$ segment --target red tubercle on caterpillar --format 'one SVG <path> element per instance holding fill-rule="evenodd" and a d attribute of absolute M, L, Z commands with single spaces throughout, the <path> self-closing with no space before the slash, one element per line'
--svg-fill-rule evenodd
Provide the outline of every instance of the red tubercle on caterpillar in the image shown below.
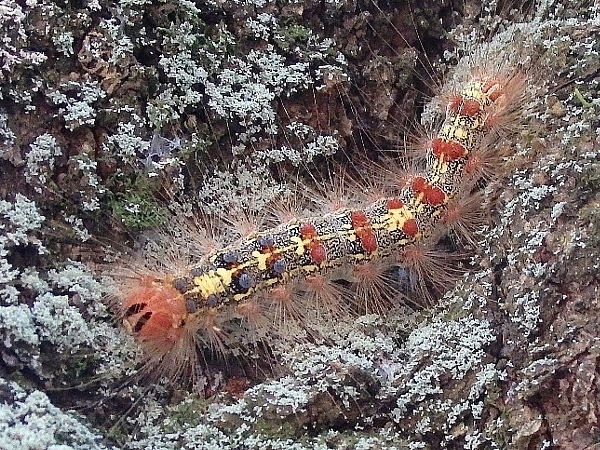
<path fill-rule="evenodd" d="M 377 248 L 377 239 L 369 221 L 364 212 L 360 211 L 352 211 L 351 216 L 352 226 L 364 250 L 369 253 L 374 252 Z"/>
<path fill-rule="evenodd" d="M 327 258 L 327 254 L 325 249 L 323 245 L 319 243 L 314 243 L 309 248 L 309 254 L 311 259 L 314 263 L 319 264 L 323 263 Z"/>
<path fill-rule="evenodd" d="M 377 243 L 377 239 L 375 233 L 371 230 L 364 230 L 360 232 L 357 232 L 357 237 L 358 235 L 360 241 L 363 248 L 366 252 L 370 253 L 374 252 L 377 248 L 378 244 Z"/>
<path fill-rule="evenodd" d="M 362 228 L 366 228 L 370 227 L 370 222 L 363 211 L 352 211 L 351 214 L 351 219 L 352 225 L 354 229 Z"/>
<path fill-rule="evenodd" d="M 412 188 L 416 195 L 422 195 L 422 200 L 426 203 L 433 206 L 437 206 L 443 204 L 446 198 L 446 195 L 440 188 L 429 185 L 426 180 L 422 177 L 418 177 L 413 181 Z"/>
<path fill-rule="evenodd" d="M 402 226 L 402 229 L 404 233 L 411 237 L 415 237 L 419 232 L 419 228 L 417 223 L 415 219 L 407 219 Z"/>
<path fill-rule="evenodd" d="M 426 199 L 427 203 L 433 206 L 437 206 L 443 204 L 446 198 L 446 194 L 438 187 L 430 187 L 426 194 Z"/>
<path fill-rule="evenodd" d="M 303 239 L 309 241 L 306 245 L 309 251 L 309 255 L 311 260 L 316 264 L 320 264 L 324 262 L 327 258 L 327 254 L 325 249 L 323 245 L 319 242 L 319 237 L 316 229 L 313 224 L 309 223 L 305 223 L 300 226 L 300 232 Z"/>
<path fill-rule="evenodd" d="M 313 239 L 317 237 L 318 237 L 318 235 L 316 229 L 313 224 L 309 223 L 305 223 L 300 226 L 300 232 L 303 239 Z"/>
<path fill-rule="evenodd" d="M 400 199 L 394 198 L 387 201 L 386 206 L 388 210 L 393 210 L 402 208 L 404 206 L 403 202 Z"/>
<path fill-rule="evenodd" d="M 460 94 L 454 94 L 450 99 L 448 103 L 448 110 L 454 114 L 458 114 L 466 116 L 472 117 L 481 112 L 482 108 L 481 104 L 478 101 L 470 99 L 466 99 Z"/>
<path fill-rule="evenodd" d="M 456 142 L 446 141 L 441 138 L 434 138 L 431 142 L 431 148 L 435 157 L 439 159 L 443 158 L 447 161 L 453 161 L 462 157 L 466 156 L 467 150 L 460 144 Z"/>
<path fill-rule="evenodd" d="M 490 101 L 495 102 L 500 96 L 504 94 L 504 90 L 502 86 L 498 80 L 494 78 L 489 78 L 485 83 L 482 89 L 482 91 L 486 94 Z"/>
<path fill-rule="evenodd" d="M 413 191 L 418 194 L 424 193 L 428 188 L 429 186 L 426 180 L 422 177 L 418 177 L 413 180 L 412 187 Z"/>

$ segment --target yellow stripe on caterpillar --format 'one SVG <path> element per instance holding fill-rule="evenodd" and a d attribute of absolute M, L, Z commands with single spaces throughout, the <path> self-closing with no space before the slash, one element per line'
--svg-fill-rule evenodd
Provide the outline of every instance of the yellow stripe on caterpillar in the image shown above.
<path fill-rule="evenodd" d="M 216 270 L 211 270 L 193 278 L 193 282 L 197 287 L 191 290 L 190 293 L 195 294 L 200 293 L 205 300 L 211 295 L 216 295 L 225 292 L 227 288 L 232 282 L 232 271 L 224 268 L 219 268 Z"/>

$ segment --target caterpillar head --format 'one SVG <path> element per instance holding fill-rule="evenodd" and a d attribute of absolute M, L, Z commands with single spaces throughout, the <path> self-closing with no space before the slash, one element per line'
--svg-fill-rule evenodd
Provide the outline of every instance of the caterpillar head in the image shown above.
<path fill-rule="evenodd" d="M 148 351 L 165 353 L 175 346 L 183 338 L 186 331 L 186 323 L 189 315 L 184 297 L 181 293 L 168 283 L 150 276 L 141 277 L 128 291 L 122 303 L 123 322 L 126 329 L 140 340 L 142 344 Z"/>
<path fill-rule="evenodd" d="M 124 292 L 121 308 L 124 327 L 135 336 L 142 348 L 144 357 L 140 375 L 156 380 L 165 378 L 172 382 L 195 383 L 199 374 L 197 346 L 199 322 L 197 316 L 191 309 L 182 293 L 173 286 L 170 280 L 148 275 L 137 277 Z"/>

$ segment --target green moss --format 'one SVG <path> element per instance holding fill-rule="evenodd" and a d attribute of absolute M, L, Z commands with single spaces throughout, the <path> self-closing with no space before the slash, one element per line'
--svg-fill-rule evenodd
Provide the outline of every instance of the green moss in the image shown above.
<path fill-rule="evenodd" d="M 288 51 L 294 46 L 298 45 L 300 43 L 306 43 L 311 35 L 312 34 L 311 30 L 301 25 L 295 24 L 291 24 L 291 25 L 281 29 L 279 33 L 275 35 L 274 39 L 278 46 L 282 49 Z"/>
<path fill-rule="evenodd" d="M 295 438 L 298 433 L 298 423 L 293 420 L 289 420 L 276 421 L 258 418 L 253 428 L 257 434 L 265 436 L 274 439 L 284 439 Z"/>
<path fill-rule="evenodd" d="M 173 432 L 178 433 L 182 429 L 194 427 L 203 424 L 206 420 L 205 414 L 208 412 L 209 400 L 198 398 L 187 397 L 187 400 L 180 403 L 169 410 L 168 416 L 169 420 L 164 429 L 165 432 Z"/>
<path fill-rule="evenodd" d="M 109 200 L 108 204 L 113 215 L 126 227 L 129 232 L 136 233 L 155 227 L 166 221 L 169 216 L 169 212 L 167 208 L 159 203 L 154 196 L 154 189 L 152 189 L 147 179 L 140 177 L 132 186 L 123 192 L 114 194 L 112 199 Z"/>
<path fill-rule="evenodd" d="M 600 163 L 593 163 L 585 166 L 581 174 L 581 182 L 583 187 L 586 192 L 592 193 L 597 192 L 600 188 Z"/>

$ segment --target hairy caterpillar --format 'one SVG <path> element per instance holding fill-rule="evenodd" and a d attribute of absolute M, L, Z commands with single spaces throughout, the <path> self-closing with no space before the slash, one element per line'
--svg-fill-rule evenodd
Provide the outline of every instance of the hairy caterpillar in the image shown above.
<path fill-rule="evenodd" d="M 188 419 L 179 419 L 197 398 L 196 392 L 189 394 L 177 412 L 165 407 L 165 400 L 153 404 L 153 396 L 163 394 L 163 388 L 145 385 L 123 386 L 122 381 L 131 369 L 134 339 L 127 341 L 125 334 L 115 327 L 111 316 L 104 314 L 98 286 L 92 295 L 84 293 L 79 275 L 72 274 L 73 289 L 65 290 L 62 270 L 52 276 L 52 284 L 45 288 L 34 282 L 37 271 L 25 271 L 20 279 L 18 273 L 9 287 L 22 294 L 18 309 L 8 302 L 13 301 L 10 295 L 2 299 L 3 318 L 22 318 L 30 310 L 31 323 L 40 329 L 41 357 L 29 349 L 18 336 L 26 336 L 9 329 L 22 330 L 24 321 L 3 321 L 3 367 L 8 366 L 8 376 L 24 381 L 20 374 L 10 374 L 27 360 L 36 374 L 51 374 L 36 380 L 62 407 L 79 410 L 86 408 L 91 420 L 107 429 L 106 417 L 137 428 L 133 433 L 129 428 L 122 436 L 131 448 L 150 447 L 179 448 L 204 442 L 203 448 L 272 447 L 257 441 L 255 434 L 265 432 L 264 419 L 271 419 L 274 429 L 281 430 L 282 405 L 287 405 L 283 411 L 290 423 L 296 424 L 276 448 L 289 448 L 291 444 L 282 442 L 289 436 L 293 439 L 304 433 L 319 434 L 319 444 L 326 442 L 327 448 L 393 448 L 421 448 L 422 440 L 435 448 L 488 448 L 533 448 L 536 442 L 522 434 L 536 433 L 538 448 L 546 448 L 549 442 L 566 442 L 566 448 L 574 435 L 570 430 L 590 429 L 590 444 L 579 443 L 581 447 L 593 444 L 594 423 L 585 420 L 596 402 L 571 393 L 587 391 L 586 384 L 594 381 L 594 343 L 595 330 L 593 301 L 597 296 L 597 259 L 592 259 L 596 241 L 594 207 L 597 203 L 597 178 L 590 163 L 597 161 L 596 143 L 597 99 L 594 89 L 599 77 L 593 74 L 597 57 L 594 34 L 598 30 L 597 9 L 587 11 L 588 19 L 583 18 L 584 2 L 558 2 L 550 4 L 542 2 L 526 2 L 530 8 L 536 8 L 535 21 L 519 25 L 527 34 L 522 53 L 511 61 L 503 61 L 504 55 L 485 50 L 472 56 L 468 76 L 443 90 L 440 110 L 448 106 L 453 96 L 472 81 L 492 75 L 499 81 L 505 81 L 502 74 L 526 70 L 522 86 L 514 82 L 514 94 L 505 90 L 502 105 L 492 107 L 500 112 L 490 121 L 491 129 L 485 131 L 481 142 L 473 148 L 462 170 L 464 177 L 458 181 L 459 191 L 443 208 L 443 220 L 426 219 L 433 225 L 431 234 L 401 248 L 403 260 L 376 256 L 359 260 L 350 255 L 338 266 L 329 268 L 320 279 L 314 279 L 313 272 L 282 283 L 285 287 L 296 289 L 288 308 L 276 308 L 277 304 L 263 298 L 256 292 L 238 302 L 232 301 L 218 309 L 214 315 L 195 316 L 189 312 L 195 306 L 177 302 L 178 295 L 167 301 L 172 290 L 168 278 L 189 276 L 189 270 L 200 267 L 206 258 L 170 259 L 169 254 L 176 246 L 174 240 L 163 240 L 164 251 L 159 254 L 164 265 L 138 269 L 136 264 L 146 261 L 144 256 L 134 261 L 125 260 L 113 266 L 119 290 L 119 322 L 127 312 L 123 307 L 123 299 L 134 292 L 140 293 L 136 299 L 146 303 L 144 313 L 152 313 L 145 318 L 134 313 L 125 322 L 145 350 L 145 370 L 153 375 L 166 375 L 171 380 L 188 380 L 191 370 L 206 370 L 200 382 L 213 383 L 208 388 L 201 386 L 205 394 L 214 394 L 217 381 L 213 381 L 211 370 L 222 368 L 220 357 L 204 362 L 201 357 L 212 358 L 212 352 L 226 354 L 226 364 L 235 363 L 240 348 L 255 343 L 274 344 L 268 352 L 259 347 L 255 361 L 266 355 L 281 365 L 284 381 L 275 377 L 248 390 L 248 378 L 240 380 L 237 364 L 227 375 L 225 391 L 212 400 L 209 411 L 204 413 L 207 401 L 203 400 L 187 413 Z M 99 187 L 110 193 L 127 193 L 128 186 L 111 184 L 139 178 L 112 176 L 111 159 L 120 150 L 130 150 L 131 159 L 124 162 L 139 171 L 149 166 L 151 158 L 162 164 L 168 156 L 179 156 L 162 144 L 158 150 L 166 149 L 163 161 L 152 140 L 150 153 L 144 160 L 143 145 L 153 136 L 165 136 L 176 146 L 179 135 L 187 153 L 191 147 L 191 129 L 186 127 L 195 117 L 205 120 L 198 112 L 203 106 L 195 108 L 188 105 L 181 120 L 171 119 L 170 125 L 153 128 L 147 120 L 145 104 L 165 91 L 151 92 L 149 99 L 134 84 L 153 86 L 150 75 L 141 84 L 131 69 L 131 61 L 117 61 L 119 66 L 126 68 L 127 86 L 119 87 L 119 71 L 109 70 L 96 70 L 90 76 L 80 71 L 81 81 L 74 78 L 82 35 L 77 32 L 73 35 L 75 55 L 67 51 L 43 71 L 61 74 L 46 81 L 29 70 L 5 87 L 0 123 L 6 119 L 4 108 L 8 111 L 9 123 L 19 138 L 14 157 L 30 152 L 27 182 L 30 186 L 38 173 L 45 174 L 43 164 L 48 164 L 48 177 L 43 179 L 66 183 L 70 177 L 75 183 L 75 196 L 64 194 L 74 205 L 97 194 L 105 213 L 107 206 L 117 219 L 111 198 L 101 196 Z M 338 210 L 363 211 L 382 198 L 398 198 L 405 191 L 411 200 L 415 192 L 409 192 L 417 175 L 427 180 L 431 169 L 426 160 L 426 146 L 421 145 L 413 153 L 422 164 L 406 178 L 406 165 L 395 162 L 363 162 L 358 169 L 345 167 L 344 182 L 324 183 L 315 175 L 308 194 L 302 194 L 303 184 L 297 185 L 298 196 L 313 198 L 307 212 L 303 202 L 293 203 L 296 220 L 314 224 L 326 214 L 335 214 L 335 208 L 325 209 L 325 204 L 339 204 Z M 30 79 L 31 74 L 38 85 L 64 90 L 70 106 L 78 104 L 79 89 L 90 87 L 83 80 L 99 81 L 105 87 L 104 78 L 117 88 L 116 94 L 92 105 L 99 114 L 95 125 L 80 125 L 71 121 L 65 130 L 63 118 L 72 111 L 58 112 L 64 105 L 47 108 L 40 106 L 37 97 L 38 114 L 32 114 L 30 108 L 20 113 L 28 97 L 15 98 Z M 97 33 L 103 30 L 125 32 L 120 42 L 127 43 L 128 36 L 134 39 L 135 57 L 146 67 L 160 71 L 156 55 L 169 55 L 169 49 L 149 43 L 147 38 L 136 40 L 138 34 L 127 20 L 131 14 L 119 14 L 121 26 L 116 29 L 112 9 L 92 14 L 92 26 L 80 26 L 85 47 L 99 41 Z M 451 253 L 441 252 L 440 247 L 461 246 L 444 236 L 449 227 L 451 234 L 464 238 L 475 256 L 470 263 L 469 272 L 434 310 L 426 309 L 414 312 L 394 305 L 405 292 L 415 302 L 422 302 L 424 294 L 441 292 L 446 289 Z M 386 137 L 397 136 L 401 140 L 404 134 L 392 125 L 380 126 L 383 121 L 398 125 L 400 117 L 421 117 L 413 112 L 392 114 L 389 121 L 384 107 L 373 106 L 380 114 L 380 121 L 372 120 L 362 112 L 363 104 L 352 97 L 350 101 L 359 108 L 348 110 L 352 129 L 366 129 L 368 134 L 354 136 L 371 140 L 374 129 L 383 136 L 368 154 L 371 159 L 380 158 L 385 148 L 394 148 L 395 141 Z M 477 11 L 465 13 L 458 2 L 443 6 L 463 22 L 461 14 L 466 14 L 462 35 L 443 36 L 442 50 L 428 53 L 436 65 L 441 52 L 450 48 L 450 55 L 442 61 L 455 63 L 452 40 L 461 42 L 477 40 L 477 32 L 471 28 L 474 21 L 482 20 Z M 162 31 L 152 31 L 153 17 L 162 16 L 173 22 L 178 32 L 173 36 L 192 36 L 181 24 L 181 12 L 165 14 L 155 5 L 136 4 L 135 9 L 148 11 L 132 20 L 136 28 L 141 24 L 149 27 L 148 37 L 159 43 L 169 43 Z M 47 257 L 37 257 L 34 230 L 33 245 L 12 246 L 7 259 L 17 270 L 31 265 L 38 268 L 41 280 L 49 266 Z M 333 435 L 360 428 L 386 436 L 394 441 L 361 446 L 353 434 L 350 444 Z M 21 174 L 24 168 L 16 165 L 5 172 L 10 164 L 4 161 L 1 170 L 5 188 L 3 196 L 15 191 L 27 193 Z M 78 257 L 81 247 L 62 248 L 62 258 L 90 262 L 90 267 L 105 255 L 106 240 L 101 240 L 102 251 L 95 251 L 95 257 Z M 196 247 L 213 245 L 198 232 L 187 234 L 185 245 L 177 247 L 180 254 L 197 253 Z M 99 213 L 92 215 L 79 211 L 71 220 L 81 217 L 86 221 L 79 229 L 94 231 L 90 217 L 99 225 L 106 216 Z M 380 55 L 368 35 L 365 39 L 364 27 L 351 30 L 363 47 L 368 47 L 372 56 Z M 134 406 L 145 405 L 136 420 L 130 411 L 122 415 L 123 399 L 130 403 L 133 396 L 139 399 Z M 126 107 L 117 118 L 114 113 L 120 105 L 132 106 L 142 117 L 132 117 L 133 128 L 120 127 L 129 124 Z M 69 7 L 53 6 L 54 11 L 66 10 L 66 17 L 90 17 L 80 11 L 83 4 Z M 360 233 L 353 225 L 361 225 L 361 217 L 345 216 L 346 224 L 360 246 Z M 482 215 L 490 215 L 493 226 L 482 233 L 471 233 Z M 505 39 L 503 52 L 518 51 L 521 36 L 513 31 L 513 38 Z M 330 108 L 318 91 L 311 119 Z M 231 419 L 231 393 L 244 396 L 235 407 L 238 412 L 242 401 L 248 406 Z M 164 70 L 160 82 L 168 90 L 178 83 L 185 87 L 186 79 L 172 80 Z M 114 232 L 123 230 L 117 226 L 96 231 L 96 235 L 110 236 L 111 243 L 120 244 Z M 341 86 L 335 85 L 329 95 L 348 104 L 349 97 Z M 362 93 L 367 91 L 354 71 L 348 71 L 352 88 Z M 245 239 L 224 239 L 216 248 L 220 250 L 245 243 Z M 289 116 L 303 118 L 301 109 L 292 107 L 279 117 L 284 124 Z M 429 141 L 438 134 L 439 126 L 427 126 L 428 132 L 418 133 Z M 166 184 L 175 180 L 176 171 L 171 171 L 154 179 Z M 501 36 L 494 32 L 481 39 L 491 46 L 497 45 Z M 389 40 L 393 37 L 375 19 L 368 22 Z M 534 56 L 536 65 L 545 73 L 543 78 L 531 73 L 529 61 Z M 35 166 L 40 157 L 35 151 L 45 150 L 54 158 Z M 406 105 L 405 96 L 391 93 L 390 98 L 394 105 Z M 46 206 L 44 213 L 48 218 L 60 216 L 61 210 Z M 327 11 L 318 16 L 324 19 L 333 8 L 339 8 L 339 3 L 324 2 Z M 55 145 L 41 146 L 42 136 L 56 136 Z M 72 311 L 95 311 L 74 322 Z M 66 395 L 52 388 L 77 385 L 77 391 L 69 390 Z M 485 24 L 502 22 L 498 29 L 507 25 L 505 20 L 492 16 Z M 506 136 L 504 129 L 520 126 L 518 135 Z M 156 426 L 158 414 L 167 416 L 162 430 Z M 53 48 L 51 44 L 43 45 L 36 39 L 33 43 L 36 50 Z M 48 204 L 48 195 L 41 195 L 36 201 L 40 207 Z M 366 98 L 378 100 L 390 91 L 376 86 L 381 95 Z M 98 390 L 102 398 L 90 406 L 89 399 Z M 51 27 L 52 36 L 58 44 L 60 27 Z M 448 27 L 448 14 L 433 15 Z M 220 214 L 224 219 L 233 221 L 236 211 Z M 102 69 L 103 60 L 96 54 L 91 60 Z M 496 182 L 486 185 L 488 179 L 497 179 L 498 175 L 503 179 L 502 187 Z M 106 39 L 104 53 L 112 56 L 110 41 Z M 252 422 L 258 425 L 245 433 L 239 431 Z M 431 34 L 419 33 L 429 47 Z M 121 282 L 132 268 L 135 273 L 127 282 Z M 228 142 L 223 139 L 217 145 L 228 151 Z M 421 83 L 431 83 L 432 76 L 418 78 Z M 290 218 L 280 217 L 279 226 L 290 223 Z M 209 164 L 213 165 L 219 152 L 212 152 Z M 264 232 L 276 226 L 263 224 L 259 229 Z M 182 326 L 174 327 L 172 322 L 178 315 Z M 45 244 L 52 230 L 43 229 Z M 323 402 L 329 396 L 336 403 L 334 412 L 330 402 Z M 104 389 L 108 382 L 114 388 L 114 381 L 121 389 Z M 383 313 L 356 317 L 364 311 Z M 32 380 L 32 370 L 25 370 L 26 380 Z M 201 87 L 194 86 L 190 92 L 202 94 Z M 134 82 L 132 95 L 123 95 L 131 87 L 130 80 Z M 343 35 L 336 42 L 349 47 Z M 517 157 L 500 160 L 509 151 Z M 253 377 L 246 372 L 252 385 L 261 377 Z M 586 317 L 586 328 L 575 315 Z M 89 124 L 94 118 L 85 116 L 80 120 Z M 64 88 L 58 88 L 66 79 L 73 80 Z M 399 3 L 387 2 L 386 8 L 395 8 Z M 253 309 L 244 304 L 251 301 L 259 307 Z M 325 199 L 320 192 L 336 192 Z M 171 441 L 171 445 L 157 445 L 157 441 Z M 527 109 L 534 108 L 537 114 L 532 118 Z M 7 422 L 12 431 L 18 420 Z M 528 89 L 527 95 L 516 95 L 522 89 Z M 245 355 L 242 364 L 254 362 Z M 43 294 L 50 289 L 59 297 Z M 178 49 L 171 49 L 172 54 L 185 54 Z M 339 237 L 343 228 L 335 226 L 335 231 Z M 575 384 L 572 392 L 568 383 L 574 378 Z M 43 7 L 45 3 L 39 2 L 30 9 Z M 317 448 L 312 439 L 306 448 Z M 478 5 L 490 12 L 490 4 Z M 366 72 L 373 69 L 360 61 Z M 216 230 L 215 237 L 226 233 L 222 230 Z M 94 385 L 85 381 L 94 375 Z M 179 402 L 179 392 L 170 400 Z M 551 93 L 542 92 L 547 83 Z M 351 199 L 344 201 L 337 199 L 350 195 Z M 82 59 L 86 69 L 94 69 Z M 425 91 L 420 83 L 415 91 Z M 205 432 L 193 428 L 198 423 Z M 397 246 L 392 252 L 396 256 L 400 251 Z M 134 185 L 131 190 L 135 195 L 139 192 Z M 187 7 L 205 3 L 186 3 Z M 91 163 L 99 163 L 97 172 Z M 121 202 L 121 206 L 129 207 L 130 203 Z M 220 20 L 221 14 L 209 18 Z M 106 136 L 112 138 L 105 147 Z M 39 408 L 30 410 L 37 416 Z M 351 3 L 345 2 L 345 8 L 350 9 Z M 116 147 L 129 142 L 132 146 Z M 240 350 L 249 352 L 253 349 L 247 347 Z M 453 81 L 449 75 L 444 84 Z M 339 411 L 338 419 L 330 419 Z M 231 9 L 240 9 L 237 2 Z M 69 309 L 65 306 L 69 294 Z M 104 435 L 114 436 L 112 430 Z M 204 255 L 214 254 L 209 249 Z M 484 180 L 476 182 L 481 174 Z M 57 170 L 52 174 L 53 163 Z M 377 101 L 367 101 L 377 106 Z M 209 104 L 204 96 L 201 101 Z M 526 20 L 520 16 L 514 20 Z M 77 170 L 83 171 L 79 178 Z"/>
<path fill-rule="evenodd" d="M 419 174 L 402 178 L 402 167 L 384 167 L 369 163 L 357 171 L 365 178 L 377 179 L 375 192 L 349 202 L 331 201 L 333 207 L 325 211 L 315 206 L 307 213 L 271 227 L 248 232 L 236 241 L 207 253 L 187 267 L 166 273 L 140 273 L 121 288 L 121 310 L 126 328 L 138 338 L 147 353 L 146 371 L 174 378 L 197 370 L 197 352 L 224 350 L 233 328 L 241 329 L 241 335 L 252 336 L 258 341 L 270 333 L 310 333 L 313 322 L 325 316 L 332 324 L 341 313 L 384 311 L 399 300 L 401 294 L 390 274 L 392 270 L 409 270 L 416 279 L 418 301 L 423 301 L 429 285 L 445 287 L 447 275 L 446 260 L 436 261 L 434 247 L 450 227 L 469 240 L 471 233 L 469 227 L 460 225 L 461 219 L 480 207 L 481 200 L 473 187 L 486 173 L 485 166 L 498 157 L 494 142 L 512 121 L 506 121 L 523 105 L 527 75 L 517 68 L 501 64 L 488 64 L 469 75 L 455 91 L 444 95 L 445 117 L 439 128 L 421 149 L 426 168 Z"/>

